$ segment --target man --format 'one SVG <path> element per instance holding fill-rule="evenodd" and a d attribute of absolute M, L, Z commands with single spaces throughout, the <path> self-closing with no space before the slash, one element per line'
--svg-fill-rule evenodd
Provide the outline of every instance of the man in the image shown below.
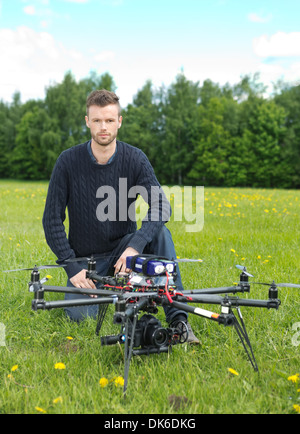
<path fill-rule="evenodd" d="M 117 141 L 117 135 L 122 123 L 121 111 L 118 97 L 112 92 L 102 90 L 92 92 L 87 99 L 87 107 L 86 124 L 91 133 L 91 140 L 64 151 L 59 157 L 53 170 L 49 186 L 43 219 L 43 224 L 47 242 L 58 259 L 58 263 L 63 263 L 68 259 L 93 255 L 101 257 L 97 261 L 97 272 L 101 275 L 107 275 L 119 272 L 128 272 L 126 265 L 126 257 L 144 253 L 150 253 L 172 259 L 177 257 L 171 235 L 165 225 L 170 215 L 170 205 L 162 191 L 149 160 L 141 150 L 121 141 Z M 95 282 L 86 278 L 86 262 L 74 262 L 68 263 L 65 269 L 68 276 L 68 286 L 95 289 Z M 131 211 L 140 192 L 149 205 L 148 213 L 139 230 Z M 96 317 L 98 309 L 97 305 L 68 308 L 66 312 L 71 320 L 79 321 L 88 316 Z M 188 320 L 186 313 L 167 306 L 165 311 L 168 324 L 178 319 Z M 67 207 L 69 218 L 69 235 L 67 239 L 64 224 Z M 66 294 L 66 299 L 79 299 L 78 295 Z M 190 330 L 190 341 L 197 343 L 197 339 Z M 177 285 L 182 288 L 180 273 Z M 154 191 L 161 194 L 153 194 Z"/>

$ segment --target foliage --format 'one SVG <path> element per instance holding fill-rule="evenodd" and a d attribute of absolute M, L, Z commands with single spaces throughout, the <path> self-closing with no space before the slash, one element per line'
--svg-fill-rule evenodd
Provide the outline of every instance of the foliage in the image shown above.
<path fill-rule="evenodd" d="M 166 184 L 217 186 L 240 186 L 290 188 L 300 188 L 300 86 L 290 86 L 278 83 L 273 96 L 268 98 L 264 97 L 266 88 L 259 82 L 259 75 L 242 77 L 240 82 L 232 86 L 228 84 L 222 86 L 207 79 L 202 84 L 188 80 L 181 72 L 169 87 L 154 89 L 151 81 L 147 81 L 134 97 L 132 103 L 123 108 L 123 124 L 118 138 L 140 148 L 148 155 L 161 183 Z M 109 73 L 99 76 L 93 71 L 88 77 L 77 82 L 71 72 L 67 72 L 62 82 L 47 86 L 45 101 L 29 101 L 22 105 L 20 93 L 16 93 L 11 104 L 0 102 L 0 178 L 49 179 L 55 161 L 63 150 L 90 139 L 90 134 L 84 121 L 86 97 L 91 91 L 100 88 L 116 91 L 117 87 Z"/>

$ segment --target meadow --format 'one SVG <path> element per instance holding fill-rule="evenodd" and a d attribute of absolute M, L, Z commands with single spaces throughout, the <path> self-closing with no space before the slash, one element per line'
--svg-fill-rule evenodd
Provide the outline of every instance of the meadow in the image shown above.
<path fill-rule="evenodd" d="M 4 270 L 55 263 L 56 259 L 45 242 L 42 224 L 42 218 L 47 190 L 47 182 L 22 182 L 1 180 L 0 185 L 0 254 L 0 414 L 33 414 L 37 413 L 58 414 L 227 414 L 295 414 L 300 412 L 299 356 L 300 352 L 300 289 L 281 288 L 279 294 L 282 304 L 278 311 L 252 308 L 241 308 L 260 371 L 256 373 L 252 368 L 234 330 L 195 316 L 190 316 L 190 323 L 201 342 L 200 346 L 182 345 L 173 347 L 172 354 L 133 357 L 126 400 L 122 398 L 123 352 L 122 346 L 101 347 L 99 338 L 95 333 L 96 322 L 90 319 L 79 324 L 69 323 L 62 310 L 32 312 L 31 308 L 32 294 L 27 290 L 31 272 L 3 273 Z M 184 230 L 184 222 L 171 221 L 168 226 L 172 232 L 178 256 L 182 258 L 201 258 L 203 263 L 180 264 L 185 289 L 228 286 L 239 280 L 239 273 L 235 264 L 245 265 L 256 282 L 285 282 L 300 283 L 300 191 L 285 190 L 229 189 L 205 188 L 205 217 L 203 231 L 191 234 Z M 42 272 L 42 278 L 50 272 L 52 278 L 48 284 L 65 285 L 66 277 L 62 268 Z M 245 298 L 268 299 L 268 287 L 254 284 Z M 113 307 L 110 306 L 103 327 L 103 334 L 112 334 L 120 331 L 112 323 Z M 61 294 L 47 294 L 47 301 L 64 298 Z M 218 312 L 220 307 L 203 306 Z M 164 325 L 164 315 L 160 312 L 158 316 Z"/>

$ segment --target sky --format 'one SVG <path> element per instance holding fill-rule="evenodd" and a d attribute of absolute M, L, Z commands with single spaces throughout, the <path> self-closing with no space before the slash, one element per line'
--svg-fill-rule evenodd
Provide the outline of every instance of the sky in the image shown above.
<path fill-rule="evenodd" d="M 128 105 L 147 80 L 151 80 L 154 87 L 169 86 L 182 71 L 187 79 L 202 85 L 204 80 L 209 79 L 221 86 L 227 83 L 232 85 L 238 83 L 243 75 L 259 73 L 261 81 L 272 91 L 274 83 L 281 80 L 294 84 L 300 84 L 300 0 L 78 0 L 0 0 L 0 100 L 11 102 L 13 94 L 19 90 L 22 100 L 45 98 L 45 87 L 62 82 L 66 72 L 71 71 L 77 81 L 88 76 L 92 70 L 101 75 L 107 72 L 113 77 L 123 107 Z"/>

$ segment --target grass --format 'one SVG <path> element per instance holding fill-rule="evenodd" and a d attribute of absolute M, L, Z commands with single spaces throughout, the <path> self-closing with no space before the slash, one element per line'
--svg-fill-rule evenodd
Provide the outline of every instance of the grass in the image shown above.
<path fill-rule="evenodd" d="M 78 325 L 68 322 L 62 310 L 31 312 L 32 295 L 28 292 L 29 272 L 0 273 L 0 321 L 5 345 L 0 347 L 0 413 L 63 413 L 141 414 L 264 413 L 295 414 L 300 404 L 299 382 L 294 383 L 287 378 L 299 372 L 299 350 L 293 325 L 300 321 L 300 289 L 280 289 L 282 305 L 279 311 L 242 308 L 244 317 L 260 370 L 259 375 L 253 371 L 233 329 L 224 327 L 195 316 L 190 317 L 191 324 L 202 345 L 198 347 L 183 345 L 174 347 L 171 354 L 135 357 L 131 363 L 127 398 L 122 400 L 122 388 L 115 385 L 114 378 L 124 375 L 123 348 L 118 346 L 102 347 L 95 333 L 95 322 L 90 319 Z M 300 191 L 206 188 L 205 193 L 205 226 L 201 233 L 185 233 L 183 224 L 171 221 L 168 226 L 172 231 L 178 256 L 203 259 L 203 264 L 181 264 L 181 272 L 186 289 L 193 288 L 227 286 L 238 280 L 239 273 L 234 264 L 244 264 L 255 277 L 255 281 L 299 282 L 300 245 Z M 41 222 L 48 183 L 29 183 L 0 180 L 0 234 L 1 270 L 32 266 L 36 264 L 54 263 L 56 259 L 45 243 Z M 111 305 L 103 327 L 103 334 L 111 334 L 120 331 L 112 325 L 113 308 Z M 246 297 L 267 299 L 268 287 L 255 285 Z M 52 285 L 64 285 L 67 281 L 62 269 L 51 270 Z M 61 299 L 63 295 L 47 294 L 47 300 Z M 109 384 L 103 388 L 99 384 L 100 378 L 108 378 Z M 65 370 L 55 369 L 56 363 L 64 363 Z M 218 312 L 220 307 L 204 306 Z M 238 372 L 238 376 L 229 372 L 229 368 Z M 160 311 L 159 317 L 164 324 L 164 318 Z"/>

